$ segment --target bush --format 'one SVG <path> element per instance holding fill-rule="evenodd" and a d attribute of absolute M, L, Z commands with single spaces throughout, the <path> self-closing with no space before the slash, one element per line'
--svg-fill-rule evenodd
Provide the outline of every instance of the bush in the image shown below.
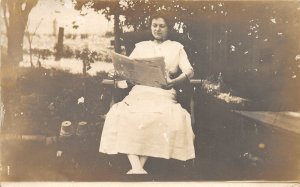
<path fill-rule="evenodd" d="M 80 35 L 81 39 L 88 39 L 88 34 L 82 34 Z"/>
<path fill-rule="evenodd" d="M 65 35 L 66 40 L 67 39 L 71 39 L 75 40 L 77 36 L 76 34 L 69 34 L 71 33 Z"/>
<path fill-rule="evenodd" d="M 105 37 L 109 38 L 114 36 L 114 32 L 112 31 L 107 31 L 106 33 L 105 31 L 104 37 Z"/>
<path fill-rule="evenodd" d="M 87 121 L 93 123 L 99 122 L 101 120 L 99 116 L 104 114 L 108 111 L 111 95 L 110 90 L 105 88 L 99 84 L 103 78 L 104 74 L 93 77 L 87 77 L 83 80 L 81 75 L 77 75 L 69 74 L 65 72 L 53 69 L 49 70 L 41 68 L 29 69 L 21 68 L 19 72 L 20 73 L 14 90 L 15 94 L 10 94 L 10 106 L 7 105 L 7 111 L 6 116 L 12 116 L 5 119 L 5 124 L 14 124 L 13 126 L 7 125 L 7 126 L 13 133 L 17 128 L 19 133 L 25 133 L 49 134 L 53 135 L 58 134 L 60 123 L 65 120 L 69 120 L 75 123 L 79 121 Z M 84 105 L 78 104 L 78 98 L 84 97 Z M 6 93 L 12 93 L 9 89 Z"/>
<path fill-rule="evenodd" d="M 63 48 L 63 52 L 62 57 L 66 58 L 70 58 L 74 57 L 74 52 L 72 48 L 66 45 L 64 45 Z"/>

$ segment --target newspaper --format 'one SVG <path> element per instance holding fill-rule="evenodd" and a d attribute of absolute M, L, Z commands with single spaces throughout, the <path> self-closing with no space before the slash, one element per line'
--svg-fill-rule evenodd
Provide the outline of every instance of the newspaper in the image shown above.
<path fill-rule="evenodd" d="M 165 68 L 164 57 L 144 58 L 135 59 L 113 52 L 111 54 L 114 67 L 117 78 L 124 79 L 136 85 L 143 85 L 155 87 L 159 87 L 166 86 L 166 75 Z"/>

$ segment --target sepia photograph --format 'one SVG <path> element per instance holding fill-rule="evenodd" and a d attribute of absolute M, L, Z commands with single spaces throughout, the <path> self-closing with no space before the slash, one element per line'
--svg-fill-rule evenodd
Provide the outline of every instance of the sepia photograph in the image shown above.
<path fill-rule="evenodd" d="M 294 186 L 300 179 L 300 0 L 112 0 L 1 0 L 0 37 L 1 48 L 0 79 L 0 186 L 11 183 L 28 182 L 84 182 L 88 186 L 93 182 L 144 183 L 165 184 L 172 182 L 179 184 L 201 184 L 230 185 L 225 182 L 242 182 L 231 185 L 238 186 L 245 183 L 255 186 L 264 185 L 256 182 L 263 181 L 271 185 Z"/>

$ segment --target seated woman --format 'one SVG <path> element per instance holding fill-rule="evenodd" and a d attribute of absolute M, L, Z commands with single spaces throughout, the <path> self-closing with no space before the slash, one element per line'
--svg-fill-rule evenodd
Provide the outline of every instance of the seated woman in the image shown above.
<path fill-rule="evenodd" d="M 148 157 L 155 157 L 167 159 L 176 159 L 184 161 L 195 158 L 194 141 L 194 134 L 192 130 L 190 114 L 176 101 L 176 92 L 174 86 L 185 81 L 193 76 L 193 69 L 190 64 L 183 46 L 177 42 L 168 40 L 168 36 L 171 26 L 167 16 L 163 13 L 158 13 L 150 18 L 151 30 L 154 39 L 150 41 L 144 41 L 137 44 L 130 56 L 132 58 L 143 58 L 161 56 L 165 58 L 166 69 L 168 74 L 166 87 L 161 88 L 139 85 L 135 85 L 130 92 L 121 102 L 114 104 L 108 113 L 105 121 L 100 143 L 100 152 L 110 154 L 122 153 L 127 155 L 132 168 L 126 174 L 148 174 L 144 169 L 144 165 Z M 178 74 L 178 72 L 183 72 L 175 78 L 171 79 L 172 75 Z"/>

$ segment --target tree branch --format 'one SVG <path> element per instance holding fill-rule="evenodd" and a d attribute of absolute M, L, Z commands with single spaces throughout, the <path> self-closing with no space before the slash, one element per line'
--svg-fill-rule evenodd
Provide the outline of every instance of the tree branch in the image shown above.
<path fill-rule="evenodd" d="M 26 0 L 25 4 L 26 2 L 25 8 L 22 13 L 23 13 L 23 16 L 27 16 L 23 18 L 28 18 L 28 16 L 33 7 L 37 5 L 38 1 L 39 0 Z"/>
<path fill-rule="evenodd" d="M 22 15 L 22 19 L 24 27 L 27 25 L 28 17 L 30 12 L 35 5 L 36 7 L 36 5 L 38 2 L 38 0 L 23 0 L 21 1 L 17 1 L 21 4 L 19 5 L 18 5 L 20 9 Z M 25 7 L 22 11 L 22 4 L 25 3 Z"/>
<path fill-rule="evenodd" d="M 3 18 L 5 23 L 6 31 L 7 32 L 8 32 L 9 22 L 8 23 L 7 12 L 7 0 L 2 0 L 1 2 L 1 6 L 3 10 Z"/>
<path fill-rule="evenodd" d="M 35 35 L 43 20 L 43 17 L 39 22 L 35 29 L 33 33 L 33 36 L 35 36 Z M 33 38 L 32 36 L 30 42 L 32 42 Z M 29 28 L 28 31 L 29 33 Z"/>
<path fill-rule="evenodd" d="M 10 1 L 8 0 L 6 4 L 7 4 L 10 16 L 11 18 L 11 14 L 14 12 L 15 2 L 16 1 Z"/>

